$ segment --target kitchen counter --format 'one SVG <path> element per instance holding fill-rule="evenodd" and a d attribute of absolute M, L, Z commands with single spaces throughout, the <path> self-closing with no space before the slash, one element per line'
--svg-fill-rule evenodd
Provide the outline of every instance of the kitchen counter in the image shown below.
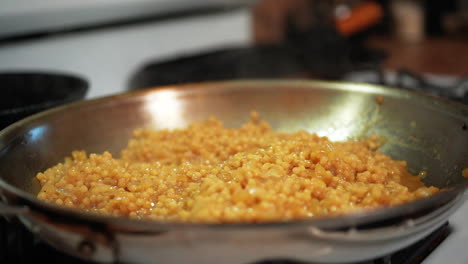
<path fill-rule="evenodd" d="M 390 55 L 383 66 L 388 69 L 395 70 L 403 68 L 417 72 L 447 75 L 468 76 L 468 39 L 431 38 L 419 43 L 406 43 L 390 38 L 372 38 L 368 43 L 370 47 L 383 49 Z"/>

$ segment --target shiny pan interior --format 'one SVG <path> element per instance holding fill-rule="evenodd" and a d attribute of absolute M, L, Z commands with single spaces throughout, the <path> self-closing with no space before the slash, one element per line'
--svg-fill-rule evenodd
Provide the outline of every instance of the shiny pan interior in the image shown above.
<path fill-rule="evenodd" d="M 193 84 L 163 87 L 71 104 L 38 114 L 11 125 L 0 132 L 0 187 L 3 191 L 3 197 L 10 205 L 25 206 L 29 209 L 94 223 L 111 223 L 122 227 L 149 230 L 158 230 L 179 227 L 247 227 L 305 225 L 328 229 L 337 229 L 355 226 L 377 225 L 429 212 L 459 197 L 466 190 L 467 181 L 461 174 L 462 169 L 468 167 L 468 107 L 445 100 L 407 91 L 365 84 L 312 81 L 270 80 L 250 80 Z M 252 110 L 258 111 L 263 119 L 267 120 L 275 130 L 292 132 L 301 129 L 327 136 L 332 140 L 354 139 L 373 134 L 385 136 L 388 142 L 379 150 L 396 159 L 407 161 L 411 172 L 415 174 L 423 170 L 428 172 L 423 181 L 427 184 L 447 189 L 432 197 L 391 208 L 385 208 L 358 214 L 290 222 L 255 224 L 193 224 L 140 221 L 119 217 L 102 216 L 64 208 L 40 201 L 35 196 L 40 188 L 35 178 L 36 173 L 60 162 L 74 150 L 79 149 L 100 153 L 107 150 L 118 156 L 119 150 L 125 147 L 133 130 L 141 127 L 157 129 L 166 128 L 181 128 L 193 121 L 205 119 L 214 114 L 229 127 L 237 127 L 247 121 Z"/>

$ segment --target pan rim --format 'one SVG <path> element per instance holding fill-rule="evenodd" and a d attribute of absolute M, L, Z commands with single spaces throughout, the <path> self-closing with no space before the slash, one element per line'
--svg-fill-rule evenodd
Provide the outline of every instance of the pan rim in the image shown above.
<path fill-rule="evenodd" d="M 399 216 L 412 211 L 416 208 L 429 208 L 433 202 L 439 201 L 442 205 L 457 198 L 468 187 L 468 183 L 452 188 L 431 197 L 418 200 L 389 208 L 385 207 L 347 215 L 301 220 L 253 223 L 196 223 L 138 220 L 122 217 L 106 216 L 63 207 L 39 200 L 36 196 L 8 183 L 0 177 L 0 188 L 21 199 L 21 201 L 33 210 L 43 211 L 75 219 L 80 219 L 88 222 L 99 223 L 109 223 L 113 225 L 154 230 L 181 228 L 224 228 L 228 227 L 237 228 L 245 228 L 307 226 L 315 226 L 327 228 L 338 228 L 351 225 L 371 223 L 374 221 L 383 220 L 389 216 Z M 434 104 L 449 114 L 468 118 L 468 106 L 445 99 L 428 95 L 418 92 L 377 85 L 346 82 L 335 82 L 316 80 L 276 80 L 257 79 L 255 80 L 247 80 L 225 81 L 194 83 L 154 87 L 140 91 L 132 91 L 121 94 L 67 104 L 41 112 L 16 122 L 0 131 L 0 150 L 4 149 L 14 137 L 15 133 L 25 126 L 48 116 L 70 109 L 85 107 L 90 107 L 97 104 L 136 99 L 145 95 L 165 91 L 181 91 L 189 93 L 202 89 L 216 92 L 216 87 L 222 86 L 226 88 L 245 89 L 250 86 L 265 87 L 262 89 L 289 88 L 342 90 L 411 99 L 415 98 L 422 99 L 427 103 Z"/>

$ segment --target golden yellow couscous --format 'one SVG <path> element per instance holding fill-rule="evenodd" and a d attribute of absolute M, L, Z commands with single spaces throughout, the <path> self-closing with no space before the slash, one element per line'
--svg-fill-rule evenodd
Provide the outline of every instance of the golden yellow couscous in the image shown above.
<path fill-rule="evenodd" d="M 185 129 L 153 131 L 149 130 L 136 130 L 127 146 L 121 153 L 120 158 L 116 158 L 107 152 L 87 155 L 84 151 L 75 151 L 63 162 L 36 175 L 42 187 L 37 198 L 60 205 L 108 215 L 123 216 L 140 219 L 212 223 L 282 221 L 343 214 L 361 210 L 400 204 L 431 195 L 439 191 L 436 187 L 425 187 L 418 177 L 409 174 L 406 161 L 397 161 L 376 150 L 380 144 L 377 136 L 372 136 L 362 141 L 331 142 L 328 138 L 302 131 L 291 133 L 280 133 L 274 131 L 254 113 L 250 121 L 238 129 L 225 128 L 222 122 L 214 118 L 205 121 L 193 123 Z"/>

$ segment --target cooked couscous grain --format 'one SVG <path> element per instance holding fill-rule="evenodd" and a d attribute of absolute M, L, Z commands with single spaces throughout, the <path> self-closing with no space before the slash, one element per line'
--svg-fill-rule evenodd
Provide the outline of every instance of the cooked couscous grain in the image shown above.
<path fill-rule="evenodd" d="M 136 130 L 126 149 L 122 150 L 120 158 L 115 158 L 108 152 L 87 155 L 84 151 L 74 151 L 66 161 L 36 175 L 42 186 L 37 198 L 65 206 L 110 215 L 169 221 L 207 222 L 211 223 L 281 221 L 342 214 L 364 209 L 396 205 L 434 194 L 439 190 L 434 187 L 425 187 L 418 177 L 410 174 L 405 161 L 397 161 L 377 151 L 379 144 L 378 137 L 373 136 L 361 141 L 333 142 L 326 138 L 303 131 L 288 134 L 275 132 L 255 114 L 250 121 L 237 130 L 224 128 L 222 122 L 214 118 L 201 122 L 195 122 L 185 129 L 153 131 L 149 130 Z"/>

